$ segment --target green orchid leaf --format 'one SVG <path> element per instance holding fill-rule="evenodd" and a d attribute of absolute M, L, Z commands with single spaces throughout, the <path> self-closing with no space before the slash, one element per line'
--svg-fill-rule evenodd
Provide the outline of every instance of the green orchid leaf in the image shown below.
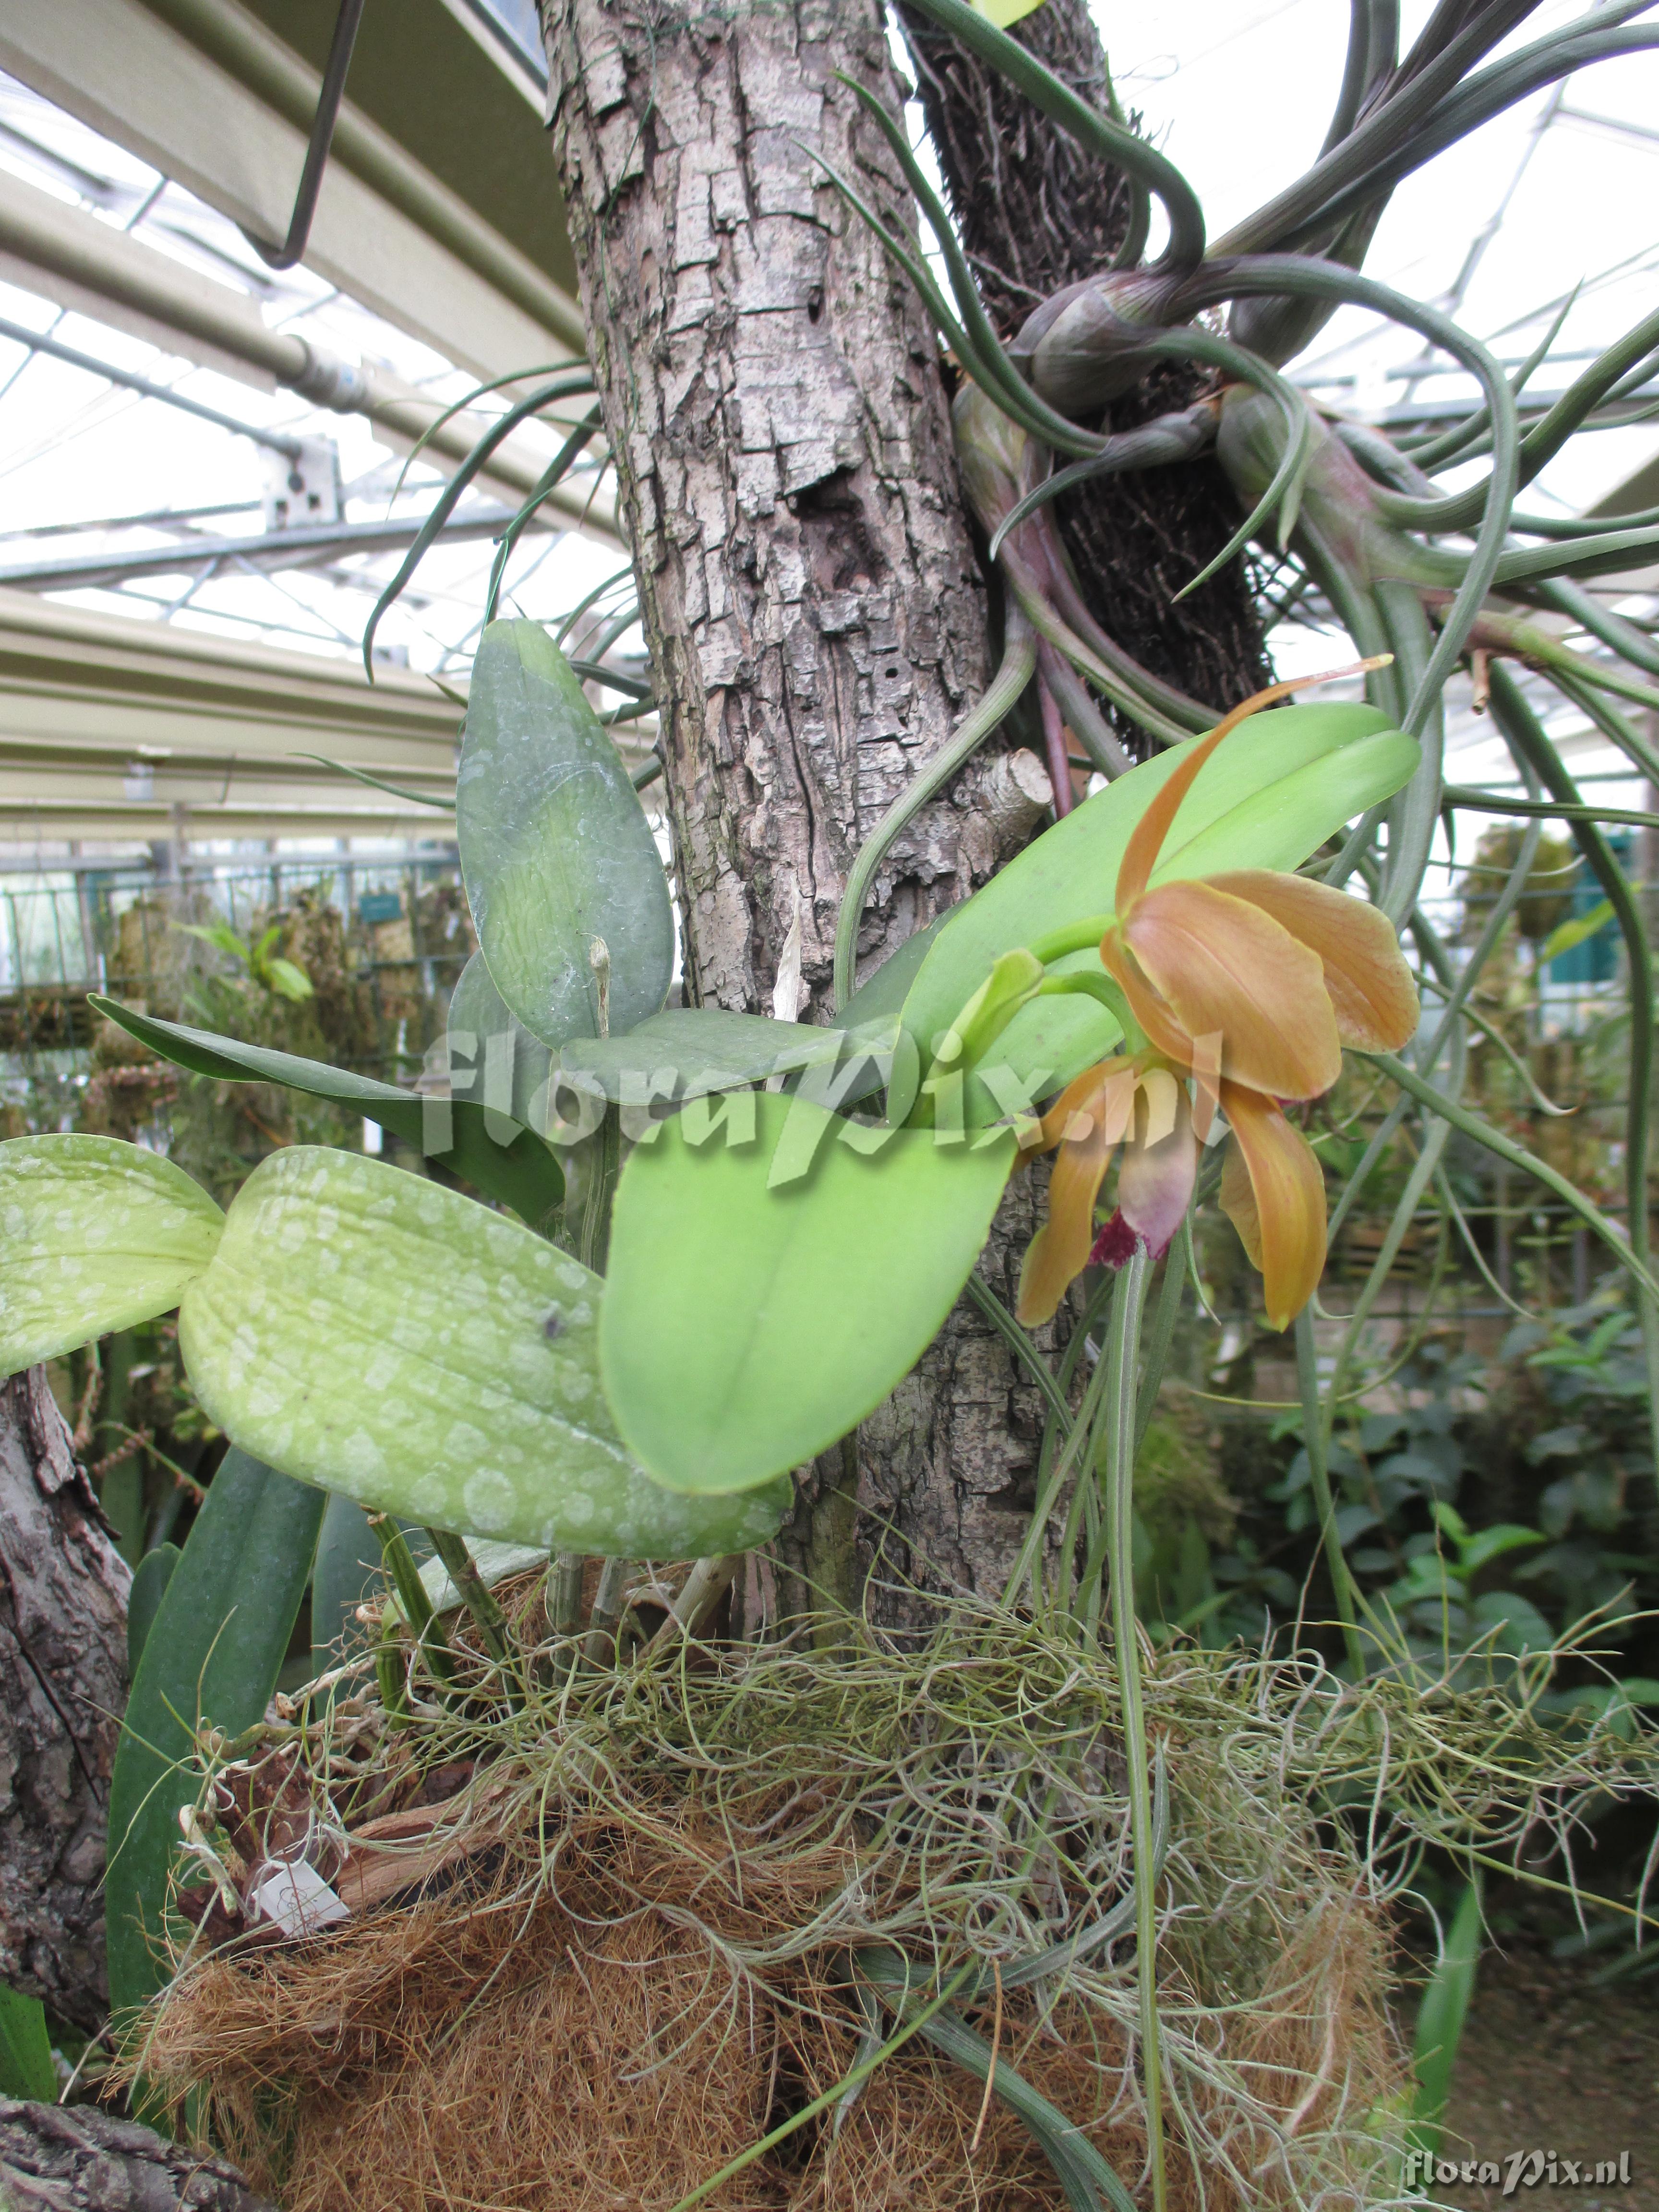
<path fill-rule="evenodd" d="M 690 1113 L 669 1122 L 630 1155 L 616 1197 L 600 1339 L 602 1375 L 620 1431 L 641 1462 L 664 1484 L 691 1493 L 738 1491 L 806 1462 L 839 1439 L 884 1399 L 920 1358 L 951 1309 L 981 1247 L 1015 1156 L 1012 1135 L 1000 1131 L 975 1143 L 937 1141 L 936 1133 L 872 1128 L 841 1119 L 805 1097 L 744 1094 L 744 1115 L 753 1108 L 752 1139 L 734 1120 L 700 1133 Z"/>
<path fill-rule="evenodd" d="M 0 1984 L 0 2097 L 52 2104 L 58 2098 L 59 2082 L 41 2000 Z"/>
<path fill-rule="evenodd" d="M 563 1203 L 564 1179 L 557 1158 L 539 1136 L 513 1128 L 477 1101 L 425 1099 L 377 1079 L 141 1013 L 98 994 L 89 995 L 89 1005 L 165 1059 L 195 1073 L 223 1080 L 267 1082 L 348 1105 L 513 1210 L 532 1227 L 541 1228 Z"/>
<path fill-rule="evenodd" d="M 209 1415 L 236 1441 L 301 1478 L 422 1524 L 556 1549 L 629 1557 L 685 1557 L 748 1549 L 772 1534 L 787 1502 L 787 1486 L 717 1504 L 671 1495 L 641 1471 L 619 1437 L 598 1378 L 598 1325 L 605 1285 L 572 1257 L 461 1194 L 356 1154 L 293 1146 L 265 1159 L 233 1203 L 213 1265 L 185 1297 L 179 1340 L 192 1383 Z"/>
<path fill-rule="evenodd" d="M 467 1097 L 495 1115 L 503 1115 L 538 1134 L 545 1133 L 548 1085 L 553 1065 L 553 1053 L 516 1019 L 496 989 L 482 954 L 475 953 L 468 959 L 456 983 L 448 1011 L 452 1098 Z"/>
<path fill-rule="evenodd" d="M 143 1649 L 173 1573 L 182 1554 L 179 1547 L 169 1542 L 160 1545 L 145 1553 L 134 1571 L 127 1602 L 127 1676 L 130 1683 L 137 1674 Z"/>
<path fill-rule="evenodd" d="M 962 909 L 958 907 L 947 909 L 926 927 L 907 938 L 849 998 L 839 1018 L 843 1026 L 849 1027 L 899 1014 L 914 979 L 937 938 Z"/>
<path fill-rule="evenodd" d="M 817 1027 L 712 1008 L 676 1008 L 655 1015 L 623 1037 L 574 1040 L 560 1050 L 560 1066 L 567 1073 L 591 1080 L 613 1102 L 641 1106 L 656 1100 L 680 1102 L 761 1082 L 775 1075 L 822 1069 L 833 1075 L 838 1103 L 853 1103 L 883 1086 L 899 1025 L 893 1016 L 856 1026 Z"/>
<path fill-rule="evenodd" d="M 475 659 L 457 779 L 457 831 L 464 878 L 481 947 L 498 992 L 521 1024 L 550 1047 L 601 1032 L 599 981 L 589 958 L 593 939 L 602 939 L 610 956 L 608 1029 L 620 1034 L 659 1012 L 672 979 L 675 943 L 671 901 L 655 841 L 627 771 L 569 665 L 538 623 L 501 620 L 486 627 Z"/>
<path fill-rule="evenodd" d="M 1179 810 L 1152 881 L 1158 883 L 1237 867 L 1296 868 L 1349 820 L 1402 787 L 1419 756 L 1415 741 L 1392 730 L 1381 711 L 1358 702 L 1288 707 L 1257 715 L 1238 727 L 1206 763 Z M 1134 825 L 1186 750 L 1178 746 L 1133 769 L 1054 825 L 957 910 L 930 949 L 904 1001 L 903 1024 L 924 1059 L 1001 955 L 1084 917 L 1110 912 L 1119 864 Z M 1121 1033 L 1109 1010 L 1085 997 L 1041 998 L 1017 1014 L 963 1102 L 967 1127 L 981 1127 L 1006 1113 L 1015 1092 L 1047 1096 L 1114 1046 Z M 1057 975 L 1099 966 L 1091 951 L 1055 963 Z"/>
<path fill-rule="evenodd" d="M 0 1372 L 8 1375 L 177 1306 L 187 1284 L 207 1269 L 225 1218 L 214 1200 L 179 1169 L 154 1152 L 117 1139 L 96 1135 L 51 1133 L 0 1143 Z"/>
<path fill-rule="evenodd" d="M 311 1570 L 325 1500 L 323 1495 L 233 1448 L 216 1473 L 143 1642 L 111 1781 L 106 1921 L 111 2001 L 117 2015 L 144 2002 L 167 1978 L 159 1942 L 170 1877 L 180 1838 L 179 1811 L 196 1800 L 201 1777 L 191 1764 L 195 1730 L 210 1724 L 233 1736 L 262 1719 L 275 1688 Z"/>
<path fill-rule="evenodd" d="M 328 1497 L 313 1575 L 311 1609 L 313 1676 L 320 1676 L 363 1649 L 371 1635 L 356 1618 L 358 1607 L 379 1597 L 385 1585 L 380 1545 L 362 1506 L 337 1492 Z M 411 1553 L 417 1561 L 427 1561 L 431 1553 L 431 1537 L 416 1523 L 398 1522 Z"/>

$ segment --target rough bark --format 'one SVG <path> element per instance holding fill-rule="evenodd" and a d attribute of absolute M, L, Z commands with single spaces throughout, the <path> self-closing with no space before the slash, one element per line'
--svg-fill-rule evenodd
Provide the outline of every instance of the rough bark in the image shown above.
<path fill-rule="evenodd" d="M 0 2100 L 0 2202 L 15 2212 L 276 2212 L 226 2161 L 168 2142 L 146 2128 L 88 2106 L 66 2107 Z"/>
<path fill-rule="evenodd" d="M 775 0 L 688 16 L 633 0 L 543 0 L 551 125 L 659 695 L 690 1000 L 790 1017 L 824 1008 L 843 881 L 860 841 L 984 685 L 988 665 L 985 596 L 961 504 L 936 343 L 907 284 L 805 149 L 812 147 L 907 229 L 915 216 L 887 150 L 837 71 L 897 105 L 880 13 L 873 0 Z M 860 1438 L 860 1496 L 901 1522 L 901 1550 L 925 1546 L 945 1577 L 987 1587 L 1006 1549 L 988 1499 L 1015 1493 L 1032 1456 L 1019 1396 L 1000 1345 L 970 1310 L 957 1313 L 924 1368 Z M 1006 806 L 1006 767 L 990 756 L 921 816 L 876 884 L 860 939 L 863 971 L 984 877 L 1030 834 L 1033 811 Z M 825 1492 L 826 1526 L 795 1534 L 800 1566 L 836 1553 L 840 1454 L 803 1486 L 808 1519 Z M 792 940 L 799 942 L 800 988 L 775 989 Z"/>
<path fill-rule="evenodd" d="M 40 1368 L 0 1383 L 0 1979 L 40 1997 L 55 2015 L 92 2033 L 107 2011 L 101 1890 L 109 1781 L 125 1698 L 125 1611 L 131 1574 L 112 1546 Z"/>
<path fill-rule="evenodd" d="M 1085 153 L 1000 75 L 911 10 L 902 10 L 925 112 L 963 245 L 975 266 L 988 313 L 1011 336 L 1043 297 L 1108 265 L 1127 232 L 1130 203 L 1122 174 Z M 1147 668 L 1212 706 L 1227 707 L 1267 681 L 1260 626 L 1243 562 L 1235 562 L 1178 606 L 1174 594 L 1218 551 L 1241 518 L 1231 489 L 1213 460 L 1202 459 L 1175 466 L 1101 479 L 1061 499 L 1060 527 L 1088 603 L 1105 629 Z M 1052 71 L 1097 106 L 1106 105 L 1108 61 L 1086 0 L 1047 0 L 1012 32 Z M 1170 364 L 1111 406 L 1101 427 L 1121 430 L 1190 402 L 1205 386 L 1205 372 Z M 1137 750 L 1148 749 L 1135 726 L 1115 718 Z"/>

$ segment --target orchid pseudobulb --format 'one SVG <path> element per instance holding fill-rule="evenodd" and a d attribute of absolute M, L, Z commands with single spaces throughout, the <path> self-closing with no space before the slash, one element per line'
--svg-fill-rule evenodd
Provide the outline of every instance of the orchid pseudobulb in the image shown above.
<path fill-rule="evenodd" d="M 1283 1107 L 1321 1096 L 1337 1081 L 1344 1046 L 1395 1050 L 1411 1036 L 1419 1018 L 1417 990 L 1392 925 L 1376 908 L 1320 882 L 1276 871 L 1244 869 L 1152 886 L 1150 880 L 1182 801 L 1206 759 L 1243 719 L 1302 684 L 1283 683 L 1248 699 L 1192 750 L 1142 815 L 1124 853 L 1100 959 L 1124 1002 L 1132 1049 L 1085 1071 L 1059 1097 L 1023 1157 L 1056 1150 L 1047 1221 L 1025 1255 L 1018 1315 L 1028 1325 L 1048 1318 L 1089 1260 L 1123 1262 L 1140 1243 L 1156 1257 L 1168 1247 L 1191 1201 L 1199 1145 L 1219 1106 L 1232 1133 L 1219 1199 L 1263 1279 L 1267 1319 L 1282 1329 L 1313 1294 L 1327 1251 L 1325 1193 L 1318 1159 Z M 1094 1208 L 1112 1157 L 1121 1147 L 1117 1210 L 1097 1237 Z"/>

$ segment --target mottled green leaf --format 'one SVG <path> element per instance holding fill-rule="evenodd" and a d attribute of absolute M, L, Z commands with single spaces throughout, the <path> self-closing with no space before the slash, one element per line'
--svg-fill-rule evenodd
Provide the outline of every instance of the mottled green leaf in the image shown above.
<path fill-rule="evenodd" d="M 981 1246 L 1013 1159 L 1012 1138 L 1000 1132 L 975 1146 L 937 1142 L 934 1132 L 866 1130 L 800 1098 L 757 1097 L 755 1140 L 728 1144 L 729 1124 L 715 1127 L 699 1145 L 683 1115 L 630 1155 L 616 1199 L 600 1340 L 604 1380 L 621 1432 L 651 1473 L 676 1489 L 717 1493 L 762 1482 L 827 1449 L 882 1401 L 921 1355 L 955 1302 Z"/>
<path fill-rule="evenodd" d="M 457 779 L 457 829 L 463 874 L 481 947 L 499 994 L 528 1030 L 550 1046 L 600 1033 L 599 986 L 589 957 L 593 939 L 603 939 L 611 959 L 609 1030 L 620 1034 L 659 1012 L 672 979 L 675 935 L 666 880 L 653 837 L 628 774 L 569 665 L 538 624 L 525 620 L 493 622 L 485 629 L 474 663 Z"/>
<path fill-rule="evenodd" d="M 515 1132 L 477 1102 L 427 1100 L 370 1077 L 155 1018 L 93 994 L 90 1005 L 163 1057 L 195 1073 L 225 1080 L 267 1082 L 346 1104 L 520 1214 L 532 1227 L 542 1227 L 563 1202 L 564 1182 L 558 1158 L 544 1141 L 525 1128 Z"/>
<path fill-rule="evenodd" d="M 233 1736 L 263 1718 L 275 1686 L 308 1578 L 325 1504 L 323 1495 L 233 1448 L 214 1476 L 149 1629 L 133 1684 L 111 1784 L 106 1917 L 111 2001 L 118 2014 L 146 2001 L 166 1978 L 159 1948 L 169 1875 L 180 1839 L 178 1811 L 196 1799 L 200 1776 L 188 1765 L 198 1726 L 213 1725 Z"/>
<path fill-rule="evenodd" d="M 1405 784 L 1419 756 L 1414 741 L 1389 729 L 1386 715 L 1361 703 L 1288 707 L 1253 717 L 1227 738 L 1206 764 L 1181 806 L 1152 880 L 1157 883 L 1237 867 L 1296 868 L 1345 823 Z M 957 910 L 931 947 L 903 1004 L 904 1024 L 924 1056 L 1000 955 L 1090 915 L 1110 912 L 1119 865 L 1133 826 L 1186 750 L 1177 746 L 1127 773 L 1057 823 Z M 1000 1040 L 992 1060 L 1042 1095 L 1051 1092 L 1112 1047 L 1121 1032 L 1107 1009 L 1082 995 L 1044 998 L 1023 1009 Z M 970 1127 L 1000 1117 L 1006 1104 L 978 1081 L 969 1085 L 966 1113 Z M 1097 966 L 1087 951 L 1060 964 L 1054 972 Z"/>
<path fill-rule="evenodd" d="M 787 1501 L 787 1488 L 719 1504 L 672 1496 L 640 1470 L 621 1441 L 599 1382 L 596 1334 L 604 1283 L 572 1257 L 462 1195 L 358 1155 L 292 1146 L 263 1162 L 233 1204 L 214 1264 L 185 1295 L 179 1337 L 192 1383 L 211 1417 L 240 1443 L 301 1477 L 427 1525 L 586 1553 L 680 1557 L 746 1549 L 772 1534 Z"/>
<path fill-rule="evenodd" d="M 0 1145 L 0 1372 L 6 1375 L 170 1310 L 212 1257 L 225 1219 L 215 1201 L 182 1170 L 152 1152 L 107 1137 L 66 1133 L 19 1138 Z"/>

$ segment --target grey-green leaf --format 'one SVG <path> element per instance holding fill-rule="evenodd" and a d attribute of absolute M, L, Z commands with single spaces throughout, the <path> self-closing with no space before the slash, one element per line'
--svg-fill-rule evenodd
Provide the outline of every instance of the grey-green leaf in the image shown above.
<path fill-rule="evenodd" d="M 177 1304 L 187 1284 L 207 1268 L 225 1220 L 215 1201 L 179 1169 L 154 1152 L 112 1138 L 75 1133 L 51 1133 L 13 1139 L 0 1146 L 0 1374 L 9 1375 L 108 1333 L 153 1318 Z"/>
<path fill-rule="evenodd" d="M 210 1724 L 234 1736 L 262 1718 L 275 1687 L 310 1572 L 325 1502 L 323 1495 L 233 1448 L 214 1476 L 149 1632 L 133 1684 L 111 1784 L 106 1917 L 111 2001 L 118 2016 L 147 2000 L 165 1979 L 159 1945 L 169 1877 L 179 1838 L 179 1810 L 196 1799 L 200 1777 L 189 1764 L 197 1727 Z"/>
<path fill-rule="evenodd" d="M 630 1029 L 661 1009 L 672 975 L 674 932 L 671 901 L 655 841 L 626 770 L 570 666 L 538 624 L 522 620 L 490 623 L 475 658 L 457 781 L 457 827 L 463 873 L 481 946 L 499 994 L 528 1030 L 550 1046 L 600 1033 L 599 984 L 589 956 L 593 939 L 602 939 L 610 956 L 609 1027 L 614 1034 Z"/>
<path fill-rule="evenodd" d="M 557 1158 L 541 1137 L 510 1128 L 477 1101 L 429 1101 L 373 1078 L 153 1017 L 94 994 L 89 1004 L 161 1056 L 193 1072 L 223 1080 L 267 1082 L 345 1103 L 520 1214 L 532 1227 L 541 1228 L 563 1202 L 564 1178 Z"/>
<path fill-rule="evenodd" d="M 771 1534 L 788 1499 L 787 1484 L 739 1499 L 691 1500 L 665 1492 L 637 1466 L 619 1437 L 598 1376 L 597 1329 L 605 1284 L 571 1256 L 462 1195 L 356 1154 L 294 1146 L 265 1159 L 234 1202 L 214 1264 L 185 1295 L 179 1338 L 192 1383 L 210 1416 L 237 1442 L 302 1478 L 426 1525 L 592 1554 L 681 1557 L 745 1550 Z"/>
<path fill-rule="evenodd" d="M 546 1121 L 546 1088 L 552 1068 L 553 1053 L 516 1019 L 495 988 L 482 953 L 474 953 L 465 964 L 452 995 L 448 1015 L 452 1096 L 468 1098 L 495 1115 L 506 1114 L 524 1127 L 544 1133 Z"/>

